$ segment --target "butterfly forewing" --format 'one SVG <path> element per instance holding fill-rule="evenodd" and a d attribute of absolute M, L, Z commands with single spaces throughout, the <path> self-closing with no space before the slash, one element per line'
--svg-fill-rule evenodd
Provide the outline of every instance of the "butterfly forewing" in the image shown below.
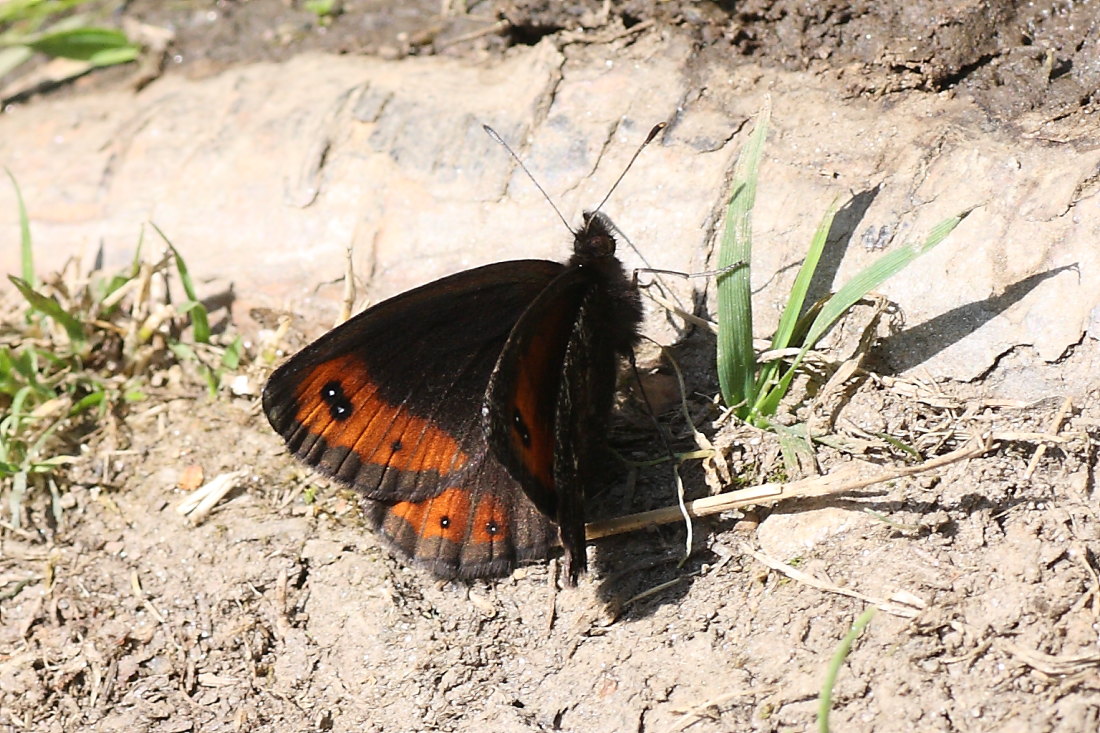
<path fill-rule="evenodd" d="M 623 272 L 618 260 L 609 254 L 594 259 L 574 260 L 531 304 L 514 327 L 491 376 L 485 402 L 486 430 L 490 447 L 536 505 L 557 521 L 566 555 L 566 573 L 572 582 L 585 567 L 584 536 L 586 481 L 592 475 L 594 448 L 605 440 L 605 427 L 615 387 L 618 359 L 633 348 L 641 315 L 637 292 Z"/>
<path fill-rule="evenodd" d="M 490 374 L 517 319 L 564 268 L 560 263 L 535 260 L 499 263 L 448 277 L 378 304 L 325 335 L 276 369 L 264 390 L 263 403 L 268 419 L 295 455 L 320 471 L 362 492 L 364 512 L 393 546 L 445 577 L 480 577 L 506 574 L 516 563 L 548 557 L 558 543 L 555 524 L 533 506 L 518 484 L 489 449 L 479 413 Z"/>
<path fill-rule="evenodd" d="M 546 287 L 519 319 L 502 351 L 492 374 L 485 396 L 485 428 L 493 451 L 539 509 L 553 517 L 557 517 L 559 496 L 554 474 L 555 438 L 557 427 L 558 398 L 566 352 L 585 293 L 593 286 L 585 271 L 568 268 Z"/>
<path fill-rule="evenodd" d="M 516 319 L 564 266 L 556 263 L 535 260 L 500 263 L 463 272 L 392 298 L 351 319 L 301 351 L 274 372 L 264 390 L 263 404 L 270 423 L 284 438 L 294 454 L 313 467 L 374 499 L 416 501 L 432 497 L 472 468 L 486 449 L 478 411 L 492 370 Z"/>

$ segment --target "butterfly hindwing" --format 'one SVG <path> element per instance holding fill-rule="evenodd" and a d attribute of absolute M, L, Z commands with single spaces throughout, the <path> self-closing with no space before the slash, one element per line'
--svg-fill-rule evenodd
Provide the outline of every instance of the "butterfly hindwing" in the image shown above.
<path fill-rule="evenodd" d="M 390 543 L 440 576 L 465 578 L 498 576 L 508 573 L 516 564 L 533 560 L 545 559 L 558 544 L 557 529 L 551 519 L 536 509 L 511 476 L 492 456 L 486 455 L 466 473 L 461 483 L 445 488 L 437 495 L 421 501 L 381 502 L 364 498 L 362 507 L 368 519 Z"/>

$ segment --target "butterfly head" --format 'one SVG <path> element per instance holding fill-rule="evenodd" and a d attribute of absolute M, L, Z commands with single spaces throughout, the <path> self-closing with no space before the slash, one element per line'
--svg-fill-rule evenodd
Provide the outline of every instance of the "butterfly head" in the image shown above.
<path fill-rule="evenodd" d="M 615 226 L 606 215 L 598 211 L 587 211 L 583 213 L 584 223 L 582 227 L 574 233 L 574 260 L 582 263 L 587 262 L 593 262 L 614 256 L 616 251 Z"/>

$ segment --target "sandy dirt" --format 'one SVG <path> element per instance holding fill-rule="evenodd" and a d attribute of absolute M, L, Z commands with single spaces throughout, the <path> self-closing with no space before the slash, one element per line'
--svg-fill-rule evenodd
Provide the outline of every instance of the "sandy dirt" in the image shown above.
<path fill-rule="evenodd" d="M 860 308 L 831 341 L 831 367 L 800 383 L 788 414 L 833 437 L 802 469 L 826 474 L 858 461 L 863 475 L 932 458 L 987 439 L 985 451 L 940 469 L 852 491 L 696 521 L 690 555 L 684 560 L 686 529 L 679 523 L 601 540 L 590 547 L 592 570 L 576 588 L 564 588 L 556 564 L 533 565 L 497 582 L 444 583 L 393 557 L 364 525 L 352 492 L 331 486 L 289 457 L 264 419 L 255 394 L 269 367 L 257 359 L 244 368 L 254 394 L 203 399 L 199 380 L 174 373 L 141 402 L 86 436 L 86 457 L 66 475 L 59 523 L 48 495 L 28 498 L 17 530 L 6 507 L 0 537 L 0 729 L 16 731 L 806 731 L 816 729 L 818 698 L 831 659 L 857 616 L 879 607 L 838 673 L 831 721 L 836 731 L 1087 731 L 1100 729 L 1100 522 L 1096 478 L 1100 452 L 1100 342 L 1087 335 L 1054 364 L 1043 364 L 1020 348 L 978 381 L 957 384 L 925 374 L 899 374 L 870 355 L 845 384 L 824 386 L 829 373 L 852 354 L 868 315 Z M 439 14 L 439 3 L 345 3 L 330 23 L 281 1 L 162 4 L 137 0 L 126 11 L 133 19 L 176 27 L 165 73 L 208 74 L 239 62 L 317 49 L 391 57 L 437 52 L 482 59 L 549 37 L 572 43 L 580 32 L 614 36 L 627 28 L 690 34 L 703 64 L 731 57 L 814 71 L 859 95 L 903 95 L 913 89 L 968 96 L 1010 130 L 1053 118 L 1089 125 L 1100 75 L 1100 8 L 1075 3 L 736 3 L 632 2 L 470 4 L 470 13 Z M 741 487 L 789 476 L 775 436 L 714 421 L 713 338 L 697 330 L 675 349 L 688 371 L 689 412 L 702 431 L 721 448 Z M 595 519 L 670 505 L 673 491 L 667 465 L 622 471 L 614 463 L 591 509 Z M 197 527 L 176 512 L 186 467 L 200 466 L 206 478 L 242 470 L 235 490 Z M 631 460 L 657 459 L 662 450 L 635 399 L 623 397 L 611 444 Z M 695 445 L 679 410 L 661 418 L 682 451 Z M 681 469 L 690 498 L 711 493 L 698 461 Z M 1023 395 L 1003 374 L 1023 369 L 1052 390 Z M 82 93 L 126 79 L 117 71 L 80 81 Z M 322 331 L 306 319 L 297 343 Z"/>

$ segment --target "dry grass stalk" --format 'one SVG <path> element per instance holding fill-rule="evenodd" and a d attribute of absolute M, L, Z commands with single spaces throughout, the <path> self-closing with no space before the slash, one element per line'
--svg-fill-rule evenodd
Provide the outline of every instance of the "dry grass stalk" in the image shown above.
<path fill-rule="evenodd" d="M 990 450 L 993 439 L 990 435 L 983 441 L 975 441 L 961 448 L 918 465 L 887 470 L 868 477 L 859 477 L 861 466 L 854 463 L 848 464 L 825 476 L 816 476 L 788 483 L 768 483 L 745 489 L 687 502 L 683 508 L 689 517 L 699 518 L 754 505 L 770 504 L 793 499 L 844 493 L 864 488 L 871 485 L 933 470 L 953 463 L 982 455 Z M 682 520 L 681 506 L 674 506 L 587 524 L 586 539 L 591 540 Z"/>

